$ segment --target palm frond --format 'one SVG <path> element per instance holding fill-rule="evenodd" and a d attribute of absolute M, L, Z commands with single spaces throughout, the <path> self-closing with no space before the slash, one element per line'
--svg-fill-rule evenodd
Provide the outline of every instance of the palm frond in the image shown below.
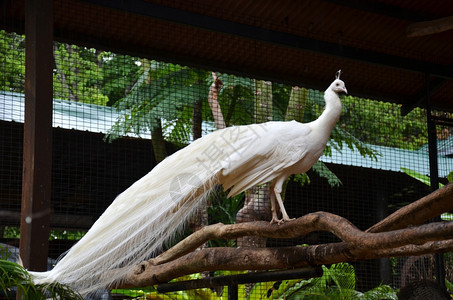
<path fill-rule="evenodd" d="M 15 299 L 14 293 L 18 293 L 27 299 L 34 299 L 38 300 L 45 299 L 56 299 L 81 300 L 83 299 L 78 293 L 74 291 L 68 286 L 57 283 L 42 285 L 36 285 L 34 284 L 31 276 L 25 268 L 18 264 L 7 260 L 0 260 L 0 294 L 8 299 Z"/>

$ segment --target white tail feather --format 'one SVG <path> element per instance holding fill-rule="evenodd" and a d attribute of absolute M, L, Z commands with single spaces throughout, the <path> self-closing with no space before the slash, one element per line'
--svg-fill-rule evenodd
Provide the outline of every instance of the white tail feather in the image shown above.
<path fill-rule="evenodd" d="M 45 284 L 56 282 L 68 285 L 83 295 L 98 291 L 119 281 L 139 263 L 147 259 L 161 249 L 163 244 L 175 235 L 195 209 L 202 204 L 203 200 L 212 188 L 217 184 L 216 169 L 206 168 L 207 164 L 203 157 L 199 157 L 195 155 L 199 149 L 206 147 L 206 141 L 200 139 L 164 160 L 150 172 L 118 196 L 81 240 L 69 250 L 67 254 L 61 259 L 51 271 L 45 272 L 30 272 L 36 284 Z"/>

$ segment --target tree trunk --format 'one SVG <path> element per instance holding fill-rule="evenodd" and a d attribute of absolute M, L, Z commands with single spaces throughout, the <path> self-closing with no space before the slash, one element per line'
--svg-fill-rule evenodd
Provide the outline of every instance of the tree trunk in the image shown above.
<path fill-rule="evenodd" d="M 55 41 L 53 45 L 54 51 L 54 58 L 57 75 L 60 79 L 62 84 L 68 92 L 68 97 L 70 101 L 73 101 L 78 102 L 78 98 L 76 93 L 74 93 L 72 88 L 69 84 L 65 74 L 60 63 L 60 60 L 62 60 L 62 57 L 60 56 L 58 46 L 56 42 Z M 70 45 L 67 45 L 68 49 L 68 53 L 70 50 Z"/>
<path fill-rule="evenodd" d="M 212 74 L 214 80 L 209 90 L 208 98 L 208 102 L 210 106 L 216 125 L 217 129 L 225 128 L 225 123 L 220 105 L 218 101 L 218 95 L 220 90 L 224 83 L 218 78 L 214 72 Z M 199 230 L 208 225 L 208 208 L 211 203 L 207 202 L 203 206 L 199 207 L 192 216 L 189 221 L 189 227 L 195 232 Z M 201 124 L 202 120 L 201 113 L 201 100 L 199 103 L 195 103 L 193 113 L 193 135 L 194 139 L 201 137 Z M 206 248 L 208 244 L 204 244 L 199 247 L 202 248 Z"/>
<path fill-rule="evenodd" d="M 294 121 L 303 122 L 304 113 L 305 113 L 306 102 L 308 98 L 308 89 L 296 87 L 293 87 L 291 93 L 289 101 L 285 118 L 285 121 L 296 120 Z"/>
<path fill-rule="evenodd" d="M 154 155 L 156 162 L 157 163 L 161 162 L 164 158 L 165 159 L 168 155 L 165 145 L 165 140 L 163 136 L 161 121 L 162 120 L 155 120 L 158 122 L 158 126 L 152 129 L 151 132 L 151 140 L 153 148 Z"/>
<path fill-rule="evenodd" d="M 214 72 L 212 72 L 212 76 L 214 80 L 209 90 L 208 100 L 216 125 L 217 129 L 222 129 L 226 127 L 223 114 L 220 105 L 218 101 L 218 95 L 222 86 L 223 86 L 223 83 L 217 76 Z"/>
<path fill-rule="evenodd" d="M 193 140 L 195 140 L 202 137 L 202 103 L 201 98 L 199 101 L 195 102 L 193 106 L 192 123 L 192 130 Z"/>

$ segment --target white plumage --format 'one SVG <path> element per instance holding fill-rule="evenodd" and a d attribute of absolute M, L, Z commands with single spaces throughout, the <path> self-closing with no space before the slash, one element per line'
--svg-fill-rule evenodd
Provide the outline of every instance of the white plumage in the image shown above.
<path fill-rule="evenodd" d="M 45 283 L 58 282 L 69 285 L 83 295 L 102 289 L 120 281 L 135 266 L 160 249 L 163 243 L 173 236 L 195 209 L 202 203 L 211 189 L 218 184 L 222 184 L 225 189 L 230 189 L 229 196 L 238 194 L 256 185 L 272 181 L 271 201 L 273 214 L 272 222 L 290 221 L 280 197 L 283 182 L 292 174 L 296 174 L 308 171 L 322 154 L 331 132 L 341 113 L 341 104 L 338 93 L 347 92 L 343 81 L 339 80 L 337 74 L 337 78 L 324 93 L 326 107 L 321 116 L 315 121 L 304 124 L 295 121 L 285 122 L 275 122 L 231 127 L 219 130 L 195 141 L 181 150 L 168 157 L 117 197 L 80 241 L 70 249 L 50 272 L 31 272 L 36 283 Z M 275 200 L 279 203 L 283 218 L 278 221 Z"/>

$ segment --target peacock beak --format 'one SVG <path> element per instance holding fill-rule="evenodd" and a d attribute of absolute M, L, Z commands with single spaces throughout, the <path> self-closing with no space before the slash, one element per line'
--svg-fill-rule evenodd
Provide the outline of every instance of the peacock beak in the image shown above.
<path fill-rule="evenodd" d="M 348 93 L 346 87 L 344 87 L 343 90 L 343 91 L 347 96 Z"/>

